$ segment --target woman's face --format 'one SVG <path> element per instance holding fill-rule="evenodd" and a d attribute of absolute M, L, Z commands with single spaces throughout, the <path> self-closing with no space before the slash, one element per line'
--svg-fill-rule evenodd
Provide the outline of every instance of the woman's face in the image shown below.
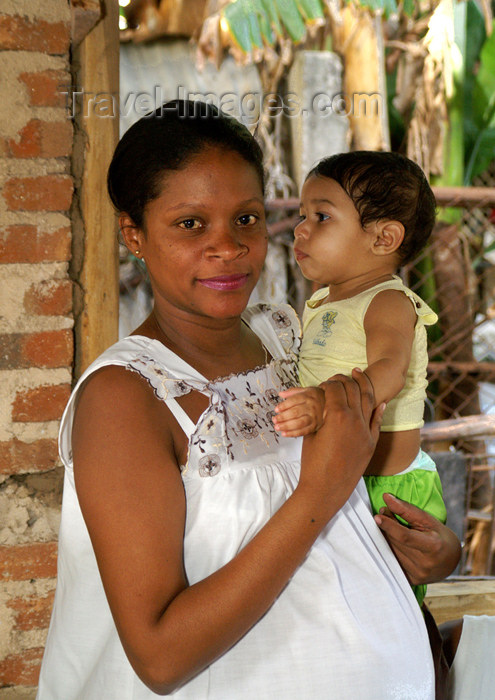
<path fill-rule="evenodd" d="M 209 147 L 191 159 L 183 169 L 166 173 L 164 177 L 162 193 L 146 207 L 144 219 L 146 233 L 138 230 L 138 248 L 145 259 L 157 307 L 162 313 L 173 310 L 179 310 L 198 316 L 222 319 L 237 316 L 244 310 L 261 271 L 266 253 L 267 237 L 262 189 L 255 168 L 235 152 Z"/>

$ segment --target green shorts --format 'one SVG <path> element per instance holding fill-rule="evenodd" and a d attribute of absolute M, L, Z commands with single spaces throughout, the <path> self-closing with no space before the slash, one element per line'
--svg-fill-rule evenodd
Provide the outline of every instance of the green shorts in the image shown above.
<path fill-rule="evenodd" d="M 386 505 L 383 499 L 383 493 L 389 493 L 426 511 L 445 524 L 447 516 L 446 509 L 443 499 L 442 485 L 434 462 L 427 454 L 420 450 L 413 462 L 403 471 L 394 475 L 379 476 L 371 475 L 364 476 L 364 478 L 370 499 L 373 513 L 378 513 L 381 507 Z M 414 592 L 419 603 L 422 603 L 426 593 L 426 585 L 413 586 Z"/>

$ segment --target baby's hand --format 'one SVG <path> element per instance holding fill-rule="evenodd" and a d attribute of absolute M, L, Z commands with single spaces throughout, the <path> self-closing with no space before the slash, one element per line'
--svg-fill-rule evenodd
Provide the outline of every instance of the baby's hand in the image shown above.
<path fill-rule="evenodd" d="M 294 437 L 303 436 L 317 431 L 323 424 L 325 412 L 325 394 L 323 390 L 317 387 L 297 387 L 280 392 L 279 396 L 284 400 L 276 406 L 275 411 L 277 415 L 273 418 L 274 427 L 285 437 Z"/>

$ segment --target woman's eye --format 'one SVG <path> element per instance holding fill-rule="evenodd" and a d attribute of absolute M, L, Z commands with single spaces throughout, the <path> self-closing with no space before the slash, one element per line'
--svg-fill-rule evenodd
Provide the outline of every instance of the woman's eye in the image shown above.
<path fill-rule="evenodd" d="M 240 216 L 237 220 L 237 222 L 241 224 L 243 226 L 247 226 L 256 224 L 258 220 L 257 216 L 253 214 L 245 214 Z"/>
<path fill-rule="evenodd" d="M 181 221 L 178 226 L 187 230 L 193 230 L 201 227 L 201 223 L 198 219 L 190 218 L 192 219 L 188 219 Z"/>

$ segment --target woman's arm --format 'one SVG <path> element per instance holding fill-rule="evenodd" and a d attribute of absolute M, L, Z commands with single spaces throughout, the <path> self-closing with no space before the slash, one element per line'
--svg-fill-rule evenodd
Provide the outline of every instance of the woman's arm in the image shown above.
<path fill-rule="evenodd" d="M 404 502 L 391 494 L 385 494 L 384 499 L 388 507 L 380 514 L 375 516 L 375 520 L 383 532 L 403 569 L 408 579 L 412 585 L 424 584 L 440 581 L 452 573 L 459 561 L 461 553 L 461 545 L 455 533 L 438 520 L 424 511 L 409 503 Z M 410 524 L 408 528 L 395 519 L 394 514 L 399 515 Z"/>
<path fill-rule="evenodd" d="M 183 566 L 183 544 L 186 504 L 172 438 L 173 417 L 142 378 L 119 367 L 108 367 L 92 376 L 82 390 L 73 428 L 73 450 L 76 487 L 82 511 L 91 537 L 106 594 L 124 649 L 137 674 L 156 693 L 167 693 L 187 681 L 238 641 L 266 612 L 304 558 L 324 526 L 343 505 L 355 487 L 375 447 L 381 415 L 372 413 L 373 397 L 369 382 L 361 372 L 353 379 L 345 378 L 329 383 L 324 392 L 331 420 L 304 441 L 300 482 L 290 498 L 233 560 L 204 580 L 189 586 Z"/>

